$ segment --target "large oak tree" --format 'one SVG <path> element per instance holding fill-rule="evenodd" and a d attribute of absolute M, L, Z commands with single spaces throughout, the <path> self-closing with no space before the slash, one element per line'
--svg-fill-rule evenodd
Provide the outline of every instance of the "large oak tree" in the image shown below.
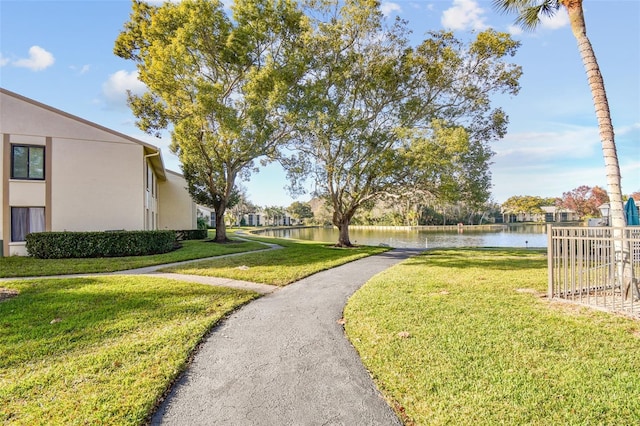
<path fill-rule="evenodd" d="M 491 31 L 481 32 L 473 42 L 465 44 L 449 33 L 433 33 L 417 47 L 409 46 L 406 23 L 399 21 L 386 27 L 377 0 L 348 0 L 343 2 L 330 1 L 314 2 L 312 31 L 305 43 L 308 48 L 308 73 L 292 96 L 297 102 L 295 155 L 284 161 L 294 186 L 301 178 L 314 177 L 317 194 L 323 197 L 333 210 L 332 222 L 340 230 L 338 246 L 350 246 L 349 225 L 357 210 L 372 205 L 379 197 L 418 192 L 453 199 L 460 197 L 487 198 L 490 179 L 488 161 L 492 153 L 487 143 L 504 135 L 507 119 L 503 111 L 492 107 L 489 97 L 495 93 L 515 94 L 518 90 L 519 67 L 504 62 L 504 58 L 514 54 L 518 46 L 508 35 Z"/>
<path fill-rule="evenodd" d="M 230 17 L 220 0 L 184 0 L 178 3 L 165 2 L 162 6 L 153 6 L 139 0 L 134 0 L 132 13 L 115 43 L 114 53 L 137 64 L 139 78 L 149 90 L 140 96 L 130 94 L 129 102 L 139 127 L 148 132 L 157 134 L 163 129 L 170 129 L 172 139 L 171 149 L 178 155 L 190 194 L 196 202 L 214 208 L 216 215 L 216 242 L 227 241 L 224 213 L 232 197 L 236 180 L 247 177 L 255 170 L 254 161 L 259 158 L 273 158 L 278 145 L 288 138 L 290 131 L 283 102 L 290 88 L 305 70 L 299 61 L 300 35 L 304 30 L 305 18 L 295 2 L 287 0 L 235 0 Z"/>

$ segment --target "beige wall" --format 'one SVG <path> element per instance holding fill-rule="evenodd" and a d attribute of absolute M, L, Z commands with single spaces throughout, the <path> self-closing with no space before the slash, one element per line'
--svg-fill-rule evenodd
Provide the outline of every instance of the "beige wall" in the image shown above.
<path fill-rule="evenodd" d="M 3 241 L 3 255 L 27 255 L 24 242 L 11 242 L 11 228 L 10 215 L 11 207 L 45 207 L 49 198 L 48 195 L 50 190 L 46 181 L 34 180 L 10 180 L 10 148 L 11 144 L 38 145 L 47 147 L 47 137 L 41 136 L 3 134 L 2 139 L 3 146 L 1 150 L 3 156 L 2 191 L 3 207 L 1 211 L 2 218 L 1 223 L 0 237 Z M 4 118 L 0 123 L 0 127 L 4 132 Z M 45 163 L 45 173 L 49 172 Z M 6 111 L 1 115 L 6 117 Z M 0 105 L 1 109 L 5 105 Z"/>
<path fill-rule="evenodd" d="M 0 163 L 2 167 L 2 182 L 0 189 L 3 207 L 0 211 L 0 234 L 4 255 L 25 254 L 24 242 L 10 242 L 11 232 L 10 207 L 45 207 L 45 226 L 47 231 L 83 231 L 163 229 L 194 229 L 196 225 L 196 209 L 186 189 L 186 182 L 180 174 L 165 171 L 158 148 L 117 132 L 4 90 L 0 88 Z M 45 181 L 14 180 L 10 178 L 10 145 L 15 144 L 45 145 Z M 147 191 L 147 166 L 152 170 L 156 191 Z"/>
<path fill-rule="evenodd" d="M 5 166 L 5 155 L 4 151 L 5 139 L 8 141 L 9 137 L 8 134 L 5 138 L 1 131 L 2 122 L 0 118 L 0 179 L 1 179 L 0 186 L 0 201 L 2 199 L 3 207 L 0 211 L 0 239 L 4 239 L 5 220 L 4 205 L 9 202 L 4 198 L 5 192 L 10 191 L 4 186 L 6 185 L 8 187 L 8 177 L 4 177 L 6 173 L 9 173 L 9 171 L 5 169 L 9 166 Z M 4 253 L 5 245 L 4 240 L 0 246 L 0 250 L 2 251 L 2 255 L 5 255 L 9 253 Z M 2 106 L 0 103 L 0 107 Z M 0 115 L 1 117 L 1 110 Z"/>
<path fill-rule="evenodd" d="M 159 220 L 158 229 L 166 229 L 179 230 L 194 229 L 197 227 L 196 216 L 196 206 L 186 189 L 187 185 L 186 181 L 182 175 L 168 170 L 166 174 L 167 180 L 158 184 L 159 194 Z"/>
<path fill-rule="evenodd" d="M 123 229 L 128 230 L 145 230 L 144 213 L 144 179 L 143 146 L 131 143 L 115 143 L 103 141 L 53 138 L 52 158 L 52 209 L 54 214 L 52 218 L 51 231 L 97 231 Z"/>
<path fill-rule="evenodd" d="M 0 91 L 0 132 L 2 136 L 2 197 L 3 203 L 0 234 L 3 241 L 3 252 L 4 256 L 26 254 L 23 242 L 11 242 L 11 207 L 45 207 L 45 226 L 47 231 L 97 231 L 113 229 L 145 230 L 145 179 L 145 151 L 153 152 L 153 148 L 134 139 L 60 111 L 8 92 Z M 10 179 L 10 144 L 45 145 L 45 181 Z M 160 165 L 163 177 L 164 171 L 161 160 L 155 162 Z"/>

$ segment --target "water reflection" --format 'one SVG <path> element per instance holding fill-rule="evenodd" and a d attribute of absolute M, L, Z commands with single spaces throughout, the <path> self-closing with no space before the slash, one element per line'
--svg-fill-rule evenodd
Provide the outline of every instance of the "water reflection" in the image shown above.
<path fill-rule="evenodd" d="M 401 248 L 429 248 L 462 247 L 547 247 L 546 226 L 542 225 L 527 224 L 525 225 L 514 225 L 491 231 L 484 230 L 476 231 L 469 227 L 463 228 L 462 232 L 450 231 L 435 231 L 360 229 L 350 229 L 350 237 L 352 244 L 371 245 L 387 244 L 392 247 Z M 327 227 L 321 228 L 285 229 L 268 231 L 262 234 L 275 237 L 328 242 L 338 242 L 338 232 L 336 228 Z"/>

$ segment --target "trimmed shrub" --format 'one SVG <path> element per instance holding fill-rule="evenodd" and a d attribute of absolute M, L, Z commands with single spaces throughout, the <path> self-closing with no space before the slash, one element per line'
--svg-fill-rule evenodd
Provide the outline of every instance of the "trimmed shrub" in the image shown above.
<path fill-rule="evenodd" d="M 45 232 L 28 234 L 26 238 L 26 248 L 30 256 L 41 258 L 80 258 L 105 257 L 138 256 L 165 253 L 173 250 L 178 247 L 175 231 L 114 231 L 112 232 Z"/>
<path fill-rule="evenodd" d="M 204 239 L 208 237 L 208 231 L 205 227 L 205 229 L 180 230 L 176 230 L 175 233 L 178 241 L 187 240 L 197 240 Z"/>

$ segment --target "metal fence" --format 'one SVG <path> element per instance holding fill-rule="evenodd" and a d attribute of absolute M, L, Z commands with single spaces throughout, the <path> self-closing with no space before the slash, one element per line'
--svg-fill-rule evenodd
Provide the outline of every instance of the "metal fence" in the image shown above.
<path fill-rule="evenodd" d="M 609 227 L 556 227 L 549 224 L 547 229 L 548 243 L 548 298 L 557 298 L 591 306 L 597 308 L 621 313 L 640 318 L 640 227 L 613 228 Z"/>

